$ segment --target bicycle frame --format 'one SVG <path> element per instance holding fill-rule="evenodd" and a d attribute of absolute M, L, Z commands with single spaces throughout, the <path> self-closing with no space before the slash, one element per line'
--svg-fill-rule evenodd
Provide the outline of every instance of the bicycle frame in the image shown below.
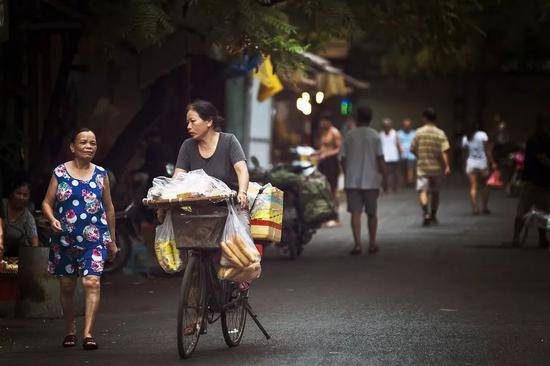
<path fill-rule="evenodd" d="M 242 301 L 242 298 L 237 298 L 228 302 L 225 300 L 226 291 L 224 291 L 224 286 L 228 286 L 231 284 L 227 281 L 220 281 L 217 276 L 214 259 L 217 252 L 196 249 L 192 249 L 188 251 L 190 258 L 196 258 L 199 262 L 199 266 L 201 273 L 201 277 L 204 278 L 206 285 L 206 303 L 210 312 L 215 313 L 223 313 L 229 308 L 235 305 L 238 301 Z"/>

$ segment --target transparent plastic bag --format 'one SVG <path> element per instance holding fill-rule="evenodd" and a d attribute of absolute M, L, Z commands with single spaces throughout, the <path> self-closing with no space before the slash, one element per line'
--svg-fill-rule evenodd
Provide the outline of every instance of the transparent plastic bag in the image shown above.
<path fill-rule="evenodd" d="M 228 215 L 222 238 L 220 245 L 222 254 L 220 262 L 221 267 L 218 273 L 219 278 L 223 280 L 230 280 L 236 282 L 250 281 L 259 278 L 261 271 L 261 257 L 259 252 L 253 242 L 248 223 L 248 216 L 241 214 L 240 216 L 232 203 L 228 203 Z"/>
<path fill-rule="evenodd" d="M 147 198 L 151 200 L 160 199 L 173 199 L 180 198 L 182 199 L 204 197 L 228 196 L 233 192 L 225 183 L 218 179 L 210 176 L 201 169 L 183 173 L 178 173 L 174 178 L 158 177 L 153 179 L 153 185 L 148 192 Z"/>
<path fill-rule="evenodd" d="M 165 218 L 164 222 L 156 228 L 155 239 L 155 253 L 159 264 L 164 271 L 168 273 L 175 273 L 181 271 L 183 267 L 183 263 L 180 252 L 177 248 L 175 238 L 172 220 L 171 211 L 168 211 Z"/>

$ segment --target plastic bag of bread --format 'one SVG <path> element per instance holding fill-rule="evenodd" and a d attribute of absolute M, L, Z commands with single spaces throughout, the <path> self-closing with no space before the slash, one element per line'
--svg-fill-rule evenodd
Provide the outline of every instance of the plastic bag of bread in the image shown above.
<path fill-rule="evenodd" d="M 168 211 L 163 223 L 156 228 L 155 243 L 155 252 L 158 263 L 165 272 L 172 274 L 182 270 L 183 266 L 183 262 L 181 256 L 181 254 L 176 245 L 171 215 L 171 211 Z"/>
<path fill-rule="evenodd" d="M 222 253 L 220 263 L 221 267 L 218 273 L 220 279 L 238 282 L 250 281 L 256 279 L 260 276 L 261 270 L 260 262 L 261 258 L 260 254 L 253 242 L 248 223 L 237 212 L 233 204 L 228 204 L 228 214 L 220 245 Z"/>

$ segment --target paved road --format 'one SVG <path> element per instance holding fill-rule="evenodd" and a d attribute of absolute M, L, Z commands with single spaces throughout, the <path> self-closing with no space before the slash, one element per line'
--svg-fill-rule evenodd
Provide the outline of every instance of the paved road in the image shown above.
<path fill-rule="evenodd" d="M 117 276 L 105 280 L 103 293 L 104 298 L 97 326 L 97 337 L 102 349 L 92 353 L 76 349 L 65 350 L 59 347 L 62 336 L 62 321 L 2 320 L 0 365 L 39 364 L 164 365 L 280 365 L 550 365 L 550 253 L 535 248 L 534 237 L 527 249 L 502 249 L 497 246 L 510 235 L 515 201 L 504 197 L 500 191 L 494 195 L 491 216 L 472 217 L 469 213 L 465 189 L 457 185 L 444 191 L 439 227 L 422 228 L 414 192 L 408 191 L 380 198 L 380 253 L 374 256 L 349 257 L 351 242 L 347 217 L 342 228 L 321 230 L 306 248 L 303 257 L 293 262 L 285 260 L 274 250 L 269 251 L 264 261 L 264 277 L 253 285 L 252 303 L 274 338 L 267 342 L 251 322 L 241 346 L 230 350 L 226 348 L 218 325 L 211 327 L 208 334 L 202 338 L 193 359 L 179 361 L 175 345 L 175 322 L 176 298 L 180 277 L 165 277 L 149 280 L 136 276 Z"/>

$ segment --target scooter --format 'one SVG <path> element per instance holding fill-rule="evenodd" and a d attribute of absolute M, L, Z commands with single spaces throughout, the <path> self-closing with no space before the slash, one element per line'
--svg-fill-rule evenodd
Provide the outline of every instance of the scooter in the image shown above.
<path fill-rule="evenodd" d="M 141 235 L 141 229 L 140 225 L 143 220 L 148 220 L 147 215 L 150 211 L 146 210 L 140 202 L 145 195 L 149 186 L 149 176 L 146 172 L 136 171 L 131 174 L 131 180 L 129 184 L 129 189 L 125 191 L 130 195 L 125 201 L 127 202 L 122 209 L 115 211 L 117 238 L 117 245 L 120 251 L 112 262 L 105 262 L 104 273 L 113 273 L 125 267 L 132 256 L 134 249 L 134 244 L 145 242 Z M 168 162 L 165 166 L 167 176 L 172 176 L 174 171 L 174 165 Z"/>
<path fill-rule="evenodd" d="M 300 183 L 288 181 L 284 183 L 278 181 L 275 185 L 284 192 L 282 236 L 281 241 L 278 245 L 288 256 L 292 260 L 301 255 L 303 251 L 303 246 L 309 243 L 318 229 L 320 228 L 324 221 L 309 223 L 304 219 L 303 204 L 303 198 L 300 192 Z M 251 170 L 251 179 L 264 184 L 268 182 L 273 182 L 273 176 L 278 173 L 285 172 L 299 175 L 305 179 L 320 174 L 312 159 L 315 154 L 315 149 L 305 146 L 299 146 L 290 150 L 295 157 L 291 163 L 275 165 L 272 170 L 267 171 L 259 167 L 258 161 L 253 157 L 251 160 L 253 167 Z M 329 220 L 336 217 L 336 211 L 334 217 L 326 218 Z"/>
<path fill-rule="evenodd" d="M 509 158 L 513 163 L 513 168 L 511 176 L 509 180 L 506 184 L 506 191 L 509 197 L 518 197 L 520 192 L 522 179 L 522 176 L 524 169 L 525 154 L 521 151 L 510 154 Z"/>

